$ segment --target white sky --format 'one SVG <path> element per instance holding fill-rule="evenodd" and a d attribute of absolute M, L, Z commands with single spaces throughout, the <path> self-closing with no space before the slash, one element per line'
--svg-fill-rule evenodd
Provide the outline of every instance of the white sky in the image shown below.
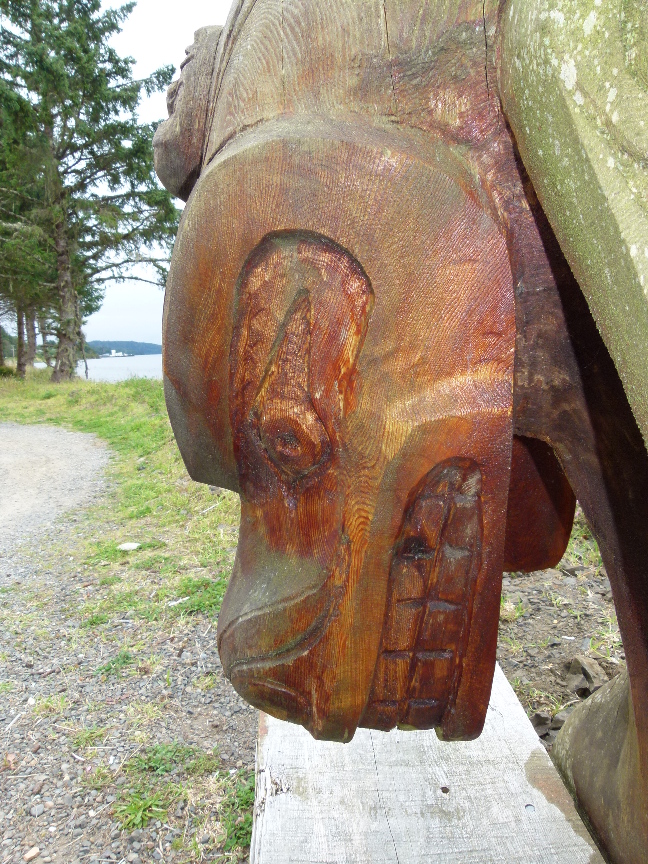
<path fill-rule="evenodd" d="M 185 48 L 193 43 L 193 32 L 203 26 L 224 24 L 231 5 L 231 0 L 138 0 L 137 6 L 125 23 L 123 31 L 112 42 L 122 56 L 132 56 L 137 62 L 134 73 L 137 78 L 144 78 L 159 67 L 174 63 L 177 70 L 185 55 Z M 136 282 L 108 285 L 102 309 L 90 317 L 84 329 L 88 340 L 129 340 L 160 343 L 163 300 L 163 291 L 154 286 Z M 167 117 L 165 95 L 161 93 L 153 96 L 141 106 L 140 117 L 143 122 L 152 122 Z M 105 0 L 104 7 L 117 7 L 124 4 L 117 0 Z"/>

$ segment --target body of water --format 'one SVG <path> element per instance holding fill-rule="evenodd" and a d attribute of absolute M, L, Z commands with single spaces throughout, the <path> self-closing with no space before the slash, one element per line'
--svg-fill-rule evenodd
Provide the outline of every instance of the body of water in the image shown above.
<path fill-rule="evenodd" d="M 162 354 L 157 355 L 139 355 L 127 357 L 108 357 L 88 360 L 89 379 L 94 381 L 117 382 L 133 377 L 141 377 L 162 379 Z M 85 378 L 85 367 L 82 360 L 77 367 L 78 377 Z M 44 364 L 38 363 L 37 366 L 44 368 Z"/>

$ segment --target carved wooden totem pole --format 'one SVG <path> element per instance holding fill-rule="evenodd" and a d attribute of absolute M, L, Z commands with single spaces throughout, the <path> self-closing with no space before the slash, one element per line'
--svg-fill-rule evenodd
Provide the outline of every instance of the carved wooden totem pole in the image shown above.
<path fill-rule="evenodd" d="M 620 862 L 646 862 L 648 829 L 648 456 L 619 375 L 520 159 L 507 118 L 516 114 L 514 9 L 491 0 L 238 0 L 225 27 L 199 30 L 178 83 L 169 90 L 169 118 L 156 135 L 156 167 L 167 188 L 187 200 L 167 286 L 164 326 L 164 374 L 168 409 L 183 458 L 193 479 L 239 491 L 242 511 L 237 559 L 219 620 L 218 643 L 225 672 L 245 699 L 272 714 L 302 724 L 316 737 L 348 742 L 357 727 L 435 729 L 445 739 L 474 739 L 483 727 L 494 672 L 502 570 L 534 570 L 556 565 L 567 547 L 577 496 L 597 538 L 613 588 L 632 686 L 613 737 L 617 760 L 604 739 L 577 754 L 569 776 L 603 843 Z"/>

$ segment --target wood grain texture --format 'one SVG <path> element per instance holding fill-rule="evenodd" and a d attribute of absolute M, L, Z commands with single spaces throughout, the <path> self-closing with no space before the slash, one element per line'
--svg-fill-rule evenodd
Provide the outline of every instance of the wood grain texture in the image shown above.
<path fill-rule="evenodd" d="M 168 190 L 183 200 L 187 200 L 199 176 L 203 159 L 204 141 L 208 133 L 209 96 L 214 72 L 215 56 L 223 28 L 213 26 L 200 28 L 195 34 L 193 44 L 186 48 L 186 56 L 181 65 L 181 75 L 170 87 L 167 94 L 167 106 L 169 119 L 158 127 L 153 141 L 156 173 Z"/>
<path fill-rule="evenodd" d="M 245 0 L 234 7 L 217 60 L 218 70 L 211 105 L 212 122 L 204 159 L 206 164 L 233 137 L 257 125 L 285 115 L 315 115 L 338 119 L 365 118 L 385 126 L 397 122 L 403 125 L 452 126 L 462 123 L 456 116 L 462 105 L 469 125 L 478 114 L 475 87 L 466 89 L 466 69 L 479 81 L 479 100 L 484 106 L 489 102 L 484 71 L 486 62 L 493 63 L 486 56 L 484 29 L 491 30 L 497 17 L 497 2 L 478 0 L 432 2 L 422 0 L 334 0 L 328 4 L 308 0 Z M 454 81 L 438 72 L 453 52 L 453 45 L 469 56 L 462 62 L 455 53 L 451 64 L 459 66 Z M 471 102 L 476 104 L 469 111 L 465 96 L 471 88 Z M 497 100 L 493 99 L 491 118 L 497 118 Z"/>
<path fill-rule="evenodd" d="M 504 570 L 528 572 L 554 567 L 559 563 L 567 548 L 574 519 L 576 499 L 562 468 L 551 447 L 546 443 L 538 439 L 515 436 L 513 442 L 511 474 L 508 503 Z"/>
<path fill-rule="evenodd" d="M 634 781 L 647 789 L 648 768 L 648 554 L 648 455 L 619 377 L 582 294 L 540 209 L 535 214 L 552 262 L 552 278 L 542 283 L 528 284 L 518 294 L 516 312 L 518 319 L 516 391 L 516 433 L 523 435 L 544 435 L 550 440 L 597 539 L 611 584 L 630 677 L 634 717 L 632 732 L 638 746 L 640 770 Z M 592 788 L 579 789 L 580 799 L 604 844 L 608 845 L 615 831 L 609 809 Z M 648 812 L 644 818 L 644 833 L 648 828 Z"/>
<path fill-rule="evenodd" d="M 574 805 L 502 671 L 497 666 L 485 729 L 478 742 L 443 744 L 430 732 L 381 732 L 360 730 L 351 744 L 344 746 L 314 741 L 300 728 L 261 715 L 257 760 L 257 782 L 251 864 L 519 864 L 600 864 L 603 860 L 577 814 Z"/>
<path fill-rule="evenodd" d="M 195 158 L 196 130 L 204 127 L 199 178 L 194 169 L 168 281 L 164 322 L 165 394 L 174 432 L 192 478 L 240 491 L 243 505 L 239 548 L 217 633 L 225 672 L 247 700 L 273 714 L 303 724 L 315 737 L 349 741 L 359 725 L 433 727 L 443 739 L 474 739 L 483 728 L 494 667 L 502 568 L 533 569 L 555 564 L 565 549 L 577 496 L 600 545 L 614 594 L 629 669 L 640 772 L 635 782 L 648 783 L 648 456 L 617 372 L 537 198 L 500 103 L 499 83 L 514 118 L 520 101 L 502 69 L 502 54 L 524 46 L 499 40 L 508 7 L 495 0 L 237 0 L 222 33 L 183 82 L 184 104 L 201 106 L 174 165 L 171 132 L 164 161 L 173 183 Z M 641 85 L 646 71 L 635 50 L 641 35 L 634 0 L 628 0 L 627 64 Z M 585 789 L 582 797 L 603 840 L 610 836 L 608 815 Z"/>
<path fill-rule="evenodd" d="M 648 188 L 648 76 L 645 71 L 648 46 L 645 0 L 608 0 L 600 5 L 582 0 L 510 0 L 501 19 L 499 79 L 501 95 L 523 159 L 557 238 L 592 312 L 622 380 L 644 440 L 648 445 L 648 370 L 645 347 L 648 342 Z"/>

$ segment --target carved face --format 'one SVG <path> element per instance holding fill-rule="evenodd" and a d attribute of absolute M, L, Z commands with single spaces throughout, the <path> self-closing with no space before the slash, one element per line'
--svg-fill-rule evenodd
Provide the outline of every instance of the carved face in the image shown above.
<path fill-rule="evenodd" d="M 387 618 L 372 633 L 380 645 L 361 722 L 376 727 L 439 725 L 455 698 L 468 642 L 475 585 L 482 566 L 482 469 L 487 473 L 497 459 L 488 454 L 488 421 L 479 431 L 463 418 L 443 419 L 443 402 L 463 394 L 478 413 L 480 397 L 452 377 L 464 362 L 461 333 L 436 331 L 433 363 L 420 365 L 425 344 L 430 349 L 430 320 L 408 321 L 406 307 L 395 320 L 375 320 L 373 285 L 357 261 L 345 250 L 323 236 L 289 232 L 270 235 L 248 257 L 239 279 L 236 317 L 229 355 L 230 420 L 242 503 L 241 529 L 234 574 L 219 620 L 219 646 L 228 677 L 248 700 L 305 723 L 315 733 L 339 738 L 350 735 L 345 695 L 338 696 L 345 709 L 336 704 L 336 653 L 340 640 L 349 639 L 348 626 L 363 629 L 355 615 L 364 614 L 367 624 L 387 601 Z M 449 391 L 430 398 L 434 369 Z M 506 325 L 498 309 L 488 325 L 498 332 Z M 379 329 L 365 355 L 365 335 L 373 322 Z M 489 346 L 473 339 L 473 351 L 489 354 Z M 465 327 L 475 311 L 463 310 Z"/>
<path fill-rule="evenodd" d="M 510 265 L 501 231 L 481 203 L 470 176 L 446 149 L 397 153 L 379 133 L 359 140 L 339 126 L 291 131 L 281 124 L 242 135 L 205 169 L 184 213 L 167 286 L 163 339 L 166 402 L 178 443 L 192 478 L 241 492 L 241 524 L 236 561 L 219 617 L 218 644 L 225 672 L 243 698 L 271 713 L 302 724 L 318 737 L 348 741 L 358 725 L 439 727 L 448 738 L 473 737 L 481 731 L 494 668 L 512 438 L 512 397 L 515 326 Z"/>
<path fill-rule="evenodd" d="M 153 141 L 156 172 L 164 186 L 173 194 L 186 201 L 200 173 L 210 90 L 218 40 L 223 27 L 205 27 L 195 31 L 193 44 L 186 49 L 186 57 L 182 64 L 180 77 L 171 85 L 167 93 L 167 106 L 169 118 L 158 127 Z"/>

